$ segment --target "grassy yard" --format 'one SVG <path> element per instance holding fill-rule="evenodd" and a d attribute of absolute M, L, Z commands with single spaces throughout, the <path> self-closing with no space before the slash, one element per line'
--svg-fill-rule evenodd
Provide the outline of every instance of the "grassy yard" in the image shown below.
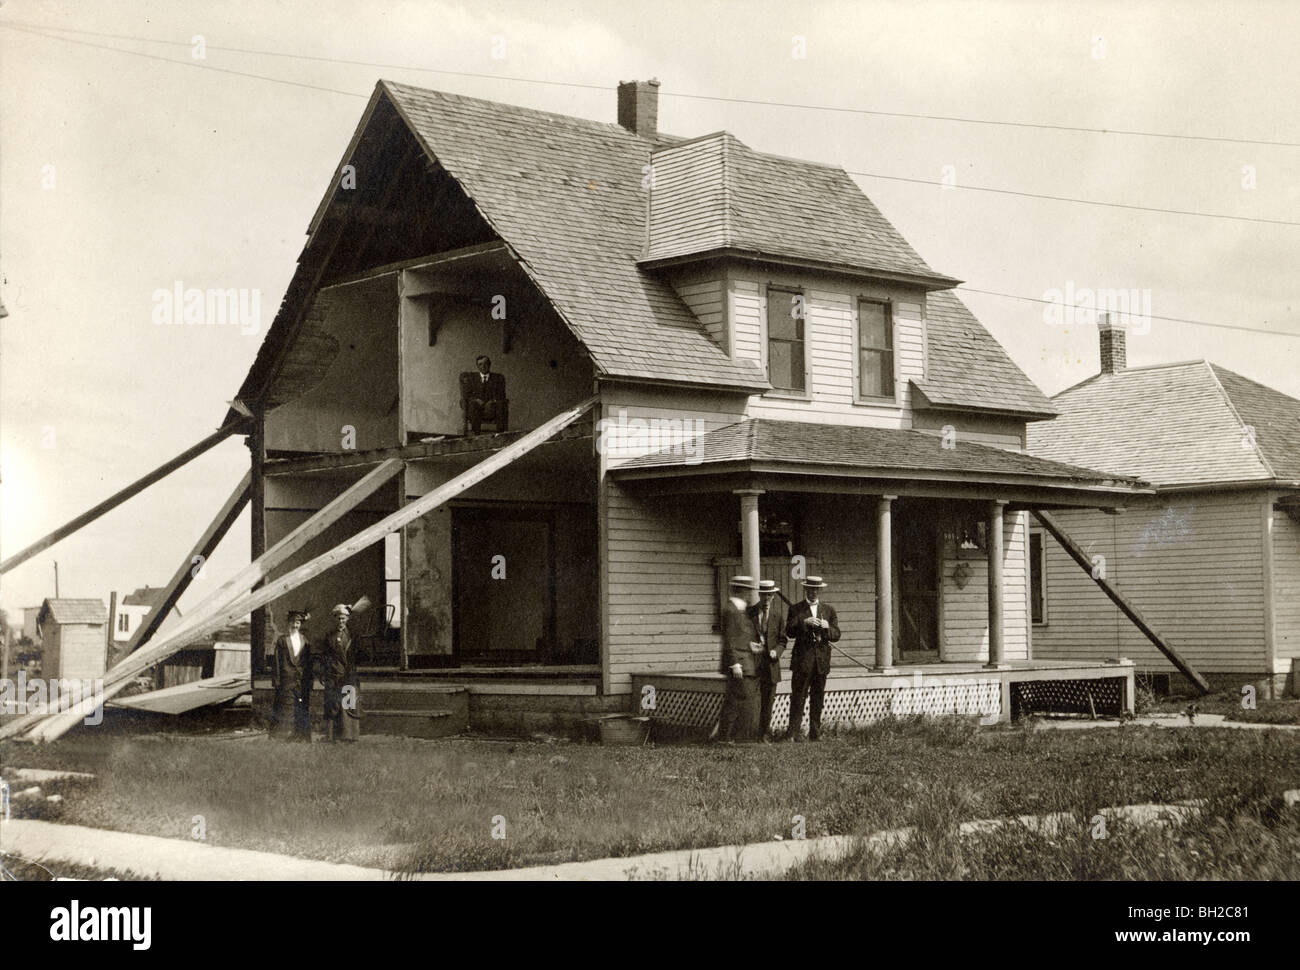
<path fill-rule="evenodd" d="M 1157 698 L 1138 679 L 1138 714 L 1183 714 L 1194 704 L 1196 714 L 1222 714 L 1229 720 L 1252 723 L 1289 725 L 1300 724 L 1300 699 L 1292 698 L 1267 699 L 1255 697 L 1253 708 L 1242 708 L 1243 695 L 1239 691 L 1221 690 L 1202 696 L 1189 690 Z"/>
<path fill-rule="evenodd" d="M 65 798 L 29 809 L 50 820 L 186 839 L 201 815 L 209 843 L 411 871 L 470 871 L 790 837 L 793 815 L 805 816 L 807 836 L 862 833 L 916 823 L 917 818 L 968 819 L 1062 810 L 1090 819 L 1099 807 L 1140 802 L 1256 797 L 1300 786 L 1300 737 L 1293 732 L 1126 728 L 1069 732 L 1012 727 L 979 730 L 968 720 L 892 721 L 806 745 L 603 747 L 595 744 L 368 738 L 355 747 L 285 745 L 258 739 L 107 737 L 82 732 L 46 748 L 0 745 L 0 763 L 95 772 L 95 781 L 64 781 L 42 787 Z M 901 860 L 884 860 L 882 872 L 912 873 Z M 497 816 L 504 818 L 505 839 L 491 838 Z M 1014 874 L 975 866 L 980 873 Z"/>

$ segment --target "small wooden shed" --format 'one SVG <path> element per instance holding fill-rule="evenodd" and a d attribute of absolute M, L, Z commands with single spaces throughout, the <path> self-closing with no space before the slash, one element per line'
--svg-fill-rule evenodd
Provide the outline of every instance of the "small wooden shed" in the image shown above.
<path fill-rule="evenodd" d="M 47 679 L 96 679 L 104 677 L 106 661 L 106 634 L 107 610 L 102 600 L 85 598 L 47 598 L 41 606 L 37 622 L 43 645 L 42 674 Z"/>

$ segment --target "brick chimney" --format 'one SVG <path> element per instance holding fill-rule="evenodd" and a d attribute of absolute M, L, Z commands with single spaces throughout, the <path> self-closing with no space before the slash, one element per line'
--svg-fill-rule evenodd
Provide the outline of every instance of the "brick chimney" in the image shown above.
<path fill-rule="evenodd" d="M 654 137 L 657 132 L 657 114 L 659 81 L 655 79 L 647 81 L 619 82 L 617 94 L 617 120 L 621 126 L 643 137 Z"/>
<path fill-rule="evenodd" d="M 1108 313 L 1100 313 L 1099 318 L 1099 334 L 1100 368 L 1102 374 L 1114 374 L 1126 369 L 1126 334 L 1123 324 L 1113 324 Z"/>

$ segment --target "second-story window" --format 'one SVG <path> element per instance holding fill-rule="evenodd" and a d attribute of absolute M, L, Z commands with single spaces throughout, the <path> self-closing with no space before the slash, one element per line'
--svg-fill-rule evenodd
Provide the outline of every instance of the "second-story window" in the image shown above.
<path fill-rule="evenodd" d="M 768 378 L 775 390 L 802 393 L 806 390 L 805 345 L 805 298 L 801 291 L 769 287 L 767 297 Z"/>
<path fill-rule="evenodd" d="M 893 328 L 890 308 L 887 303 L 860 299 L 858 306 L 859 314 L 858 337 L 858 396 L 863 398 L 884 397 L 893 398 L 895 394 L 895 370 Z"/>

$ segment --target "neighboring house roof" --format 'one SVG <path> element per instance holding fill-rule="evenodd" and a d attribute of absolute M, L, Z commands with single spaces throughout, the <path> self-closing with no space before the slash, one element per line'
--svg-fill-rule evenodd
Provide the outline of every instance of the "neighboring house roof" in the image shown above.
<path fill-rule="evenodd" d="M 995 476 L 1027 476 L 1073 483 L 1139 485 L 1135 480 L 1117 480 L 1115 475 L 994 447 L 962 442 L 956 448 L 943 448 L 939 436 L 923 432 L 763 419 L 749 419 L 708 432 L 690 442 L 689 448 L 678 447 L 638 457 L 610 469 L 616 477 L 631 470 L 741 462 L 830 466 L 888 471 L 930 472 Z"/>
<path fill-rule="evenodd" d="M 87 624 L 102 624 L 107 622 L 107 609 L 100 599 L 80 598 L 49 598 L 43 602 L 37 621 L 38 625 L 43 625 L 49 617 L 61 625 L 82 623 Z"/>
<path fill-rule="evenodd" d="M 370 104 L 388 97 L 428 154 L 463 188 L 487 224 L 505 243 L 590 354 L 599 375 L 629 379 L 763 390 L 770 386 L 757 365 L 725 354 L 666 280 L 639 263 L 646 255 L 649 197 L 641 184 L 653 153 L 666 158 L 694 143 L 671 136 L 642 137 L 620 126 L 382 81 Z M 708 228 L 692 246 L 722 239 L 751 254 L 807 259 L 819 266 L 907 278 L 929 288 L 957 283 L 932 271 L 841 169 L 756 152 L 729 135 L 712 136 L 730 160 L 717 195 L 729 208 L 721 216 L 706 197 L 700 213 L 727 228 L 721 236 Z M 923 390 L 932 402 L 1032 414 L 1052 414 L 1050 406 L 992 337 L 954 297 L 937 293 L 928 351 L 932 370 Z M 271 368 L 278 346 L 286 341 L 287 297 L 239 394 L 251 399 Z"/>
<path fill-rule="evenodd" d="M 1100 374 L 1052 398 L 1061 415 L 1053 421 L 1028 427 L 1028 451 L 1060 461 L 1086 461 L 1145 479 L 1159 487 L 1272 481 L 1300 482 L 1300 401 L 1203 360 L 1125 369 L 1113 374 Z"/>
<path fill-rule="evenodd" d="M 145 606 L 152 610 L 160 606 L 165 597 L 165 589 L 161 587 L 155 588 L 146 585 L 122 597 L 121 606 Z M 179 608 L 173 607 L 175 614 L 180 615 Z"/>
<path fill-rule="evenodd" d="M 941 288 L 960 282 L 932 270 L 841 168 L 763 153 L 751 149 L 729 133 L 721 132 L 658 150 L 651 155 L 655 178 L 649 193 L 648 245 L 643 265 L 724 250 L 893 274 Z"/>

